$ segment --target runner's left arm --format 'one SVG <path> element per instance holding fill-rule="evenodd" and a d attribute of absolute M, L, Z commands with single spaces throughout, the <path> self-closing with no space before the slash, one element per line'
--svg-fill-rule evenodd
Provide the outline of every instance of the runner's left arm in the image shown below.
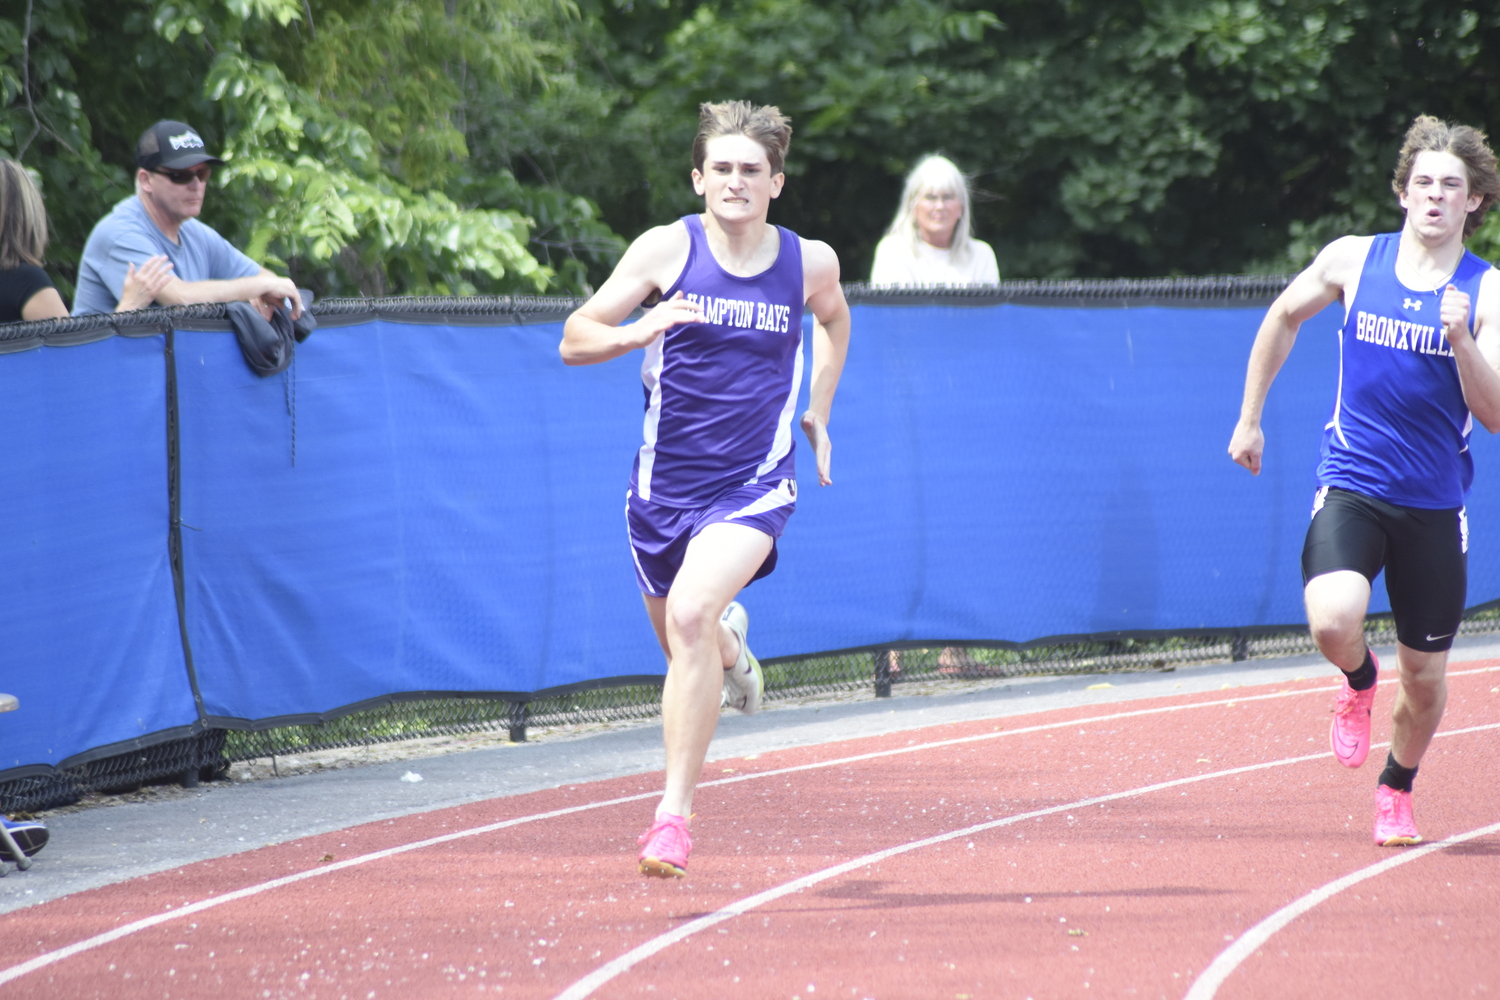
<path fill-rule="evenodd" d="M 839 282 L 839 266 L 836 254 L 826 243 L 804 240 L 803 249 L 805 287 L 807 291 L 807 304 L 813 315 L 813 366 L 809 405 L 800 422 L 814 451 L 820 485 L 831 485 L 831 442 L 827 430 L 833 400 L 846 358 L 851 324 L 850 312 Z"/>
<path fill-rule="evenodd" d="M 1492 268 L 1482 277 L 1476 301 L 1471 302 L 1468 295 L 1449 284 L 1443 295 L 1440 313 L 1446 337 L 1454 353 L 1466 405 L 1479 423 L 1492 432 L 1500 431 L 1500 272 Z M 1471 309 L 1474 319 L 1472 337 L 1469 332 Z"/>

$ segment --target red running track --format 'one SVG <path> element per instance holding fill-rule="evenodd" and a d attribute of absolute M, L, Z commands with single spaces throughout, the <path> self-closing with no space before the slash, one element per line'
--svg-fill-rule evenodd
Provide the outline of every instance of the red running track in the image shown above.
<path fill-rule="evenodd" d="M 634 873 L 635 837 L 650 819 L 661 777 L 652 773 L 412 815 L 218 859 L 41 904 L 0 917 L 0 998 L 416 998 L 461 996 L 715 998 L 1133 998 L 1462 997 L 1500 994 L 1500 660 L 1453 666 L 1449 710 L 1417 783 L 1417 821 L 1429 844 L 1403 851 L 1374 847 L 1370 838 L 1373 789 L 1382 750 L 1357 774 L 1336 766 L 1325 743 L 1334 686 L 1325 679 L 941 726 L 712 763 L 698 797 L 690 875 L 682 881 L 645 880 Z M 1375 740 L 1387 739 L 1394 686 L 1386 673 L 1377 699 Z"/>

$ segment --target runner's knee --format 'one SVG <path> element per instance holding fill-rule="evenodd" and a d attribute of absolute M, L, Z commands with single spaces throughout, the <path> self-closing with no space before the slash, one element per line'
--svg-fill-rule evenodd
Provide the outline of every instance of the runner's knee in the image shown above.
<path fill-rule="evenodd" d="M 666 616 L 668 631 L 691 645 L 707 641 L 718 643 L 719 624 L 718 620 L 720 612 L 711 601 L 696 595 L 680 595 L 673 594 L 667 601 Z"/>
<path fill-rule="evenodd" d="M 1398 652 L 1397 663 L 1401 686 L 1408 699 L 1423 705 L 1439 702 L 1445 696 L 1446 684 L 1446 654 L 1425 653 L 1402 647 Z"/>
<path fill-rule="evenodd" d="M 1344 658 L 1341 653 L 1347 652 L 1349 656 L 1355 655 L 1358 648 L 1364 641 L 1362 630 L 1357 628 L 1353 629 L 1342 627 L 1323 626 L 1310 628 L 1311 634 L 1316 646 L 1328 658 L 1338 661 Z"/>
<path fill-rule="evenodd" d="M 1313 639 L 1320 648 L 1355 644 L 1363 642 L 1363 631 L 1364 611 L 1363 607 L 1314 606 L 1310 600 L 1308 606 L 1309 629 Z"/>

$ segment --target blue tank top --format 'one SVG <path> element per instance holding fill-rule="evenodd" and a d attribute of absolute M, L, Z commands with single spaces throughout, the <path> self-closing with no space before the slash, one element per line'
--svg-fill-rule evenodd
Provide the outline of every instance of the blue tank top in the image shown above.
<path fill-rule="evenodd" d="M 1466 250 L 1453 277 L 1437 290 L 1408 288 L 1396 279 L 1395 269 L 1400 233 L 1375 235 L 1340 333 L 1340 382 L 1331 421 L 1324 428 L 1318 484 L 1343 488 L 1403 506 L 1430 509 L 1462 507 L 1473 478 L 1473 462 L 1467 444 L 1473 421 L 1464 401 L 1455 358 L 1443 334 L 1439 311 L 1443 291 L 1450 282 L 1477 302 L 1480 280 L 1491 265 Z"/>
<path fill-rule="evenodd" d="M 756 276 L 738 277 L 721 268 L 710 250 L 699 216 L 683 217 L 691 240 L 688 258 L 679 278 L 663 296 L 668 299 L 680 291 L 703 307 L 705 322 L 676 326 L 649 346 L 641 369 L 645 399 L 644 443 L 638 452 L 630 486 L 641 499 L 674 507 L 703 507 L 728 490 L 749 484 L 794 478 L 793 415 L 802 374 L 802 323 L 804 280 L 800 240 L 793 232 L 778 226 L 780 245 L 774 265 Z"/>

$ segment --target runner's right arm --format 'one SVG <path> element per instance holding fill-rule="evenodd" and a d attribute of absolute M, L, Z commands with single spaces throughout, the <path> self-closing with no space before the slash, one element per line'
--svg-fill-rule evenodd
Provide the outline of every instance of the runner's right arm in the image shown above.
<path fill-rule="evenodd" d="M 1240 416 L 1228 448 L 1230 458 L 1257 476 L 1260 471 L 1265 439 L 1260 424 L 1263 407 L 1271 384 L 1290 352 L 1302 323 L 1316 315 L 1341 296 L 1357 275 L 1368 250 L 1369 237 L 1345 237 L 1326 246 L 1309 267 L 1298 275 L 1271 305 L 1258 331 L 1250 356 Z"/>
<path fill-rule="evenodd" d="M 610 277 L 590 299 L 567 319 L 559 351 L 565 365 L 584 365 L 604 362 L 650 344 L 664 332 L 677 325 L 702 319 L 701 306 L 684 298 L 681 292 L 655 306 L 633 323 L 621 325 L 648 296 L 669 286 L 686 261 L 689 236 L 682 222 L 650 229 L 631 244 Z"/>

